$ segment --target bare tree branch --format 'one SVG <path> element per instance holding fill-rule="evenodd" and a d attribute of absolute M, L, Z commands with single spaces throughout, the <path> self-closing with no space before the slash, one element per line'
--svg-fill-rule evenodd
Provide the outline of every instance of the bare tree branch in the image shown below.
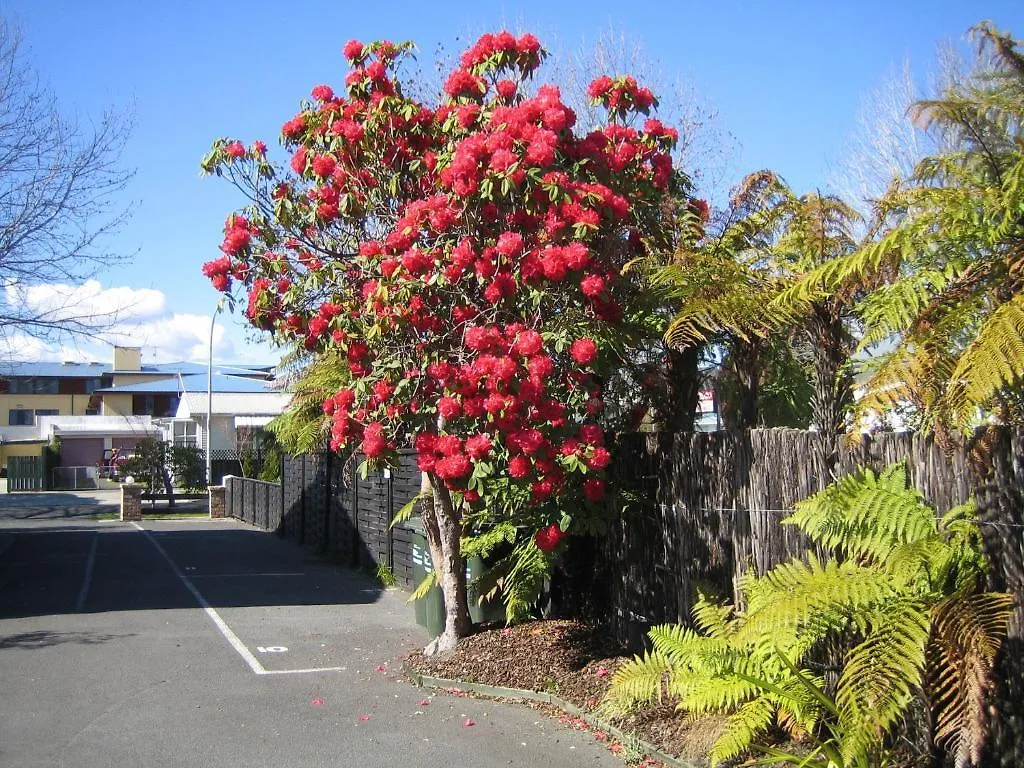
<path fill-rule="evenodd" d="M 116 321 L 118 307 L 107 310 L 76 301 L 73 292 L 64 293 L 69 299 L 63 304 L 53 302 L 62 293 L 50 291 L 45 302 L 35 302 L 32 288 L 53 283 L 74 286 L 128 257 L 105 250 L 104 239 L 118 230 L 130 213 L 117 199 L 133 175 L 121 166 L 120 158 L 131 127 L 131 120 L 108 111 L 97 122 L 83 125 L 61 113 L 59 101 L 27 60 L 19 30 L 0 18 L 0 334 L 20 333 L 51 341 L 72 335 L 92 335 Z"/>

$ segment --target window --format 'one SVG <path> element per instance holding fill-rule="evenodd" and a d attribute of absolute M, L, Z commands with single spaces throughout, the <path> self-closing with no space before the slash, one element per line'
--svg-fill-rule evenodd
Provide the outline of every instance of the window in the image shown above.
<path fill-rule="evenodd" d="M 30 426 L 35 424 L 34 412 L 30 409 L 9 409 L 9 425 L 14 426 Z"/>
<path fill-rule="evenodd" d="M 101 379 L 97 377 L 98 378 L 93 378 L 85 379 L 85 394 L 92 394 L 96 389 L 100 388 L 101 384 Z"/>
<path fill-rule="evenodd" d="M 50 377 L 48 378 L 11 378 L 8 391 L 12 394 L 35 394 L 54 395 L 59 393 L 59 379 Z"/>
<path fill-rule="evenodd" d="M 175 445 L 197 447 L 197 423 L 190 421 L 174 421 L 173 426 L 172 443 Z"/>
<path fill-rule="evenodd" d="M 34 413 L 37 418 L 41 416 L 55 416 L 60 414 L 59 409 L 35 409 Z"/>

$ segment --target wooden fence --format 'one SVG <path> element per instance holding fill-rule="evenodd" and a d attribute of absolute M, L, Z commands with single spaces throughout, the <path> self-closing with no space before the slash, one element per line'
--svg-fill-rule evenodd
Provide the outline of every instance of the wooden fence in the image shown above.
<path fill-rule="evenodd" d="M 282 458 L 281 483 L 268 483 L 239 477 L 226 477 L 226 514 L 282 536 L 346 566 L 375 568 L 381 565 L 387 566 L 400 586 L 414 587 L 412 549 L 414 530 L 408 525 L 391 526 L 395 513 L 419 492 L 419 475 L 412 453 L 405 453 L 399 470 L 372 473 L 364 480 L 353 476 L 350 464 L 332 454 L 312 454 Z"/>

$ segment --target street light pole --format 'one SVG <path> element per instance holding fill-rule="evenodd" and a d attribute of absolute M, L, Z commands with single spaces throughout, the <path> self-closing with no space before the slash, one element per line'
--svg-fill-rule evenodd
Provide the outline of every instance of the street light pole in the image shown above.
<path fill-rule="evenodd" d="M 212 376 L 213 354 L 213 339 L 216 317 L 223 307 L 223 297 L 217 303 L 211 318 L 209 345 L 207 392 L 207 416 L 205 428 L 205 443 L 206 477 L 208 486 L 212 484 L 212 451 L 211 447 L 212 427 Z"/>

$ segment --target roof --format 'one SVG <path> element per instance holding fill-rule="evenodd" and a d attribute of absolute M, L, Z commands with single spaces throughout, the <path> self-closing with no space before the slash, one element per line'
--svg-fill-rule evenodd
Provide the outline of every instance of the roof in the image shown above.
<path fill-rule="evenodd" d="M 215 393 L 212 398 L 212 413 L 216 415 L 255 416 L 276 416 L 286 408 L 291 398 L 291 393 L 282 393 L 265 391 L 261 393 Z M 205 415 L 208 411 L 208 398 L 206 392 L 185 392 L 178 410 L 178 417 L 186 416 Z"/>
<path fill-rule="evenodd" d="M 29 377 L 90 378 L 112 373 L 128 376 L 133 375 L 143 375 L 166 374 L 170 376 L 206 373 L 207 364 L 182 361 L 163 363 L 143 364 L 139 370 L 114 370 L 110 363 L 92 362 L 49 362 L 3 361 L 0 364 L 0 377 Z M 229 375 L 267 378 L 274 366 L 258 365 L 252 366 L 232 363 L 218 366 L 214 369 Z"/>
<path fill-rule="evenodd" d="M 110 370 L 109 364 L 95 362 L 91 363 L 3 361 L 0 365 L 0 377 L 31 377 L 35 378 L 46 377 L 89 378 L 99 377 Z"/>
<path fill-rule="evenodd" d="M 205 368 L 202 373 L 183 375 L 174 375 L 161 379 L 111 387 L 95 390 L 99 393 L 132 393 L 179 394 L 184 391 L 206 393 L 209 384 Z M 229 393 L 260 393 L 269 392 L 266 381 L 235 375 L 227 375 L 216 369 L 212 377 L 212 392 Z"/>
<path fill-rule="evenodd" d="M 53 434 L 63 437 L 100 437 L 160 435 L 160 426 L 152 422 L 150 416 L 57 416 L 55 417 L 40 417 L 44 429 L 49 424 Z"/>
<path fill-rule="evenodd" d="M 83 416 L 57 415 L 55 416 L 40 416 L 34 425 L 0 427 L 0 443 L 29 442 L 45 442 L 53 436 L 60 436 L 65 438 L 84 437 L 128 437 L 146 435 L 159 435 L 160 427 L 148 416 Z"/>

